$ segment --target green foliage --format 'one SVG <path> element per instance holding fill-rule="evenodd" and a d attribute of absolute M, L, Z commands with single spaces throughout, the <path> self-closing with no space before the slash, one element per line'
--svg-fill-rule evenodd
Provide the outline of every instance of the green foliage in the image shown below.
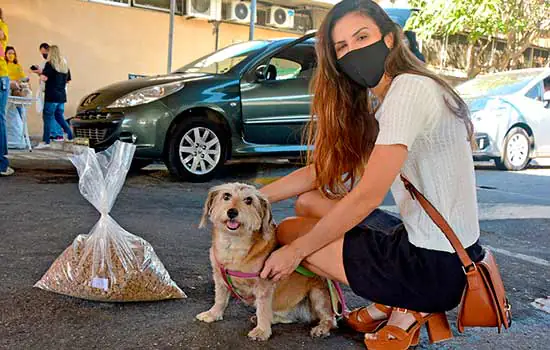
<path fill-rule="evenodd" d="M 408 24 L 408 28 L 417 31 L 420 38 L 427 38 L 435 36 L 446 36 L 460 33 L 467 36 L 468 45 L 482 47 L 475 55 L 476 59 L 471 60 L 471 66 L 484 66 L 485 62 L 480 62 L 481 53 L 489 47 L 483 44 L 481 39 L 487 39 L 491 40 L 496 37 L 506 40 L 506 46 L 505 55 L 499 65 L 498 69 L 505 69 L 509 67 L 510 63 L 519 58 L 528 47 L 533 44 L 535 40 L 550 33 L 550 1 L 546 0 L 409 0 L 411 7 L 420 8 L 419 12 L 415 13 Z"/>

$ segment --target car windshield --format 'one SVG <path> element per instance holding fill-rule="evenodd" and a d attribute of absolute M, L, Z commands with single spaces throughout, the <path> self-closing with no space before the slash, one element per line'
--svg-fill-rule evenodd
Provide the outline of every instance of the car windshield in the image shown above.
<path fill-rule="evenodd" d="M 231 45 L 199 59 L 177 70 L 176 73 L 200 73 L 223 74 L 228 72 L 238 64 L 247 58 L 259 52 L 269 45 L 269 41 L 249 41 L 247 42 Z"/>
<path fill-rule="evenodd" d="M 477 97 L 503 95 L 516 93 L 526 86 L 529 82 L 540 74 L 540 72 L 533 72 L 518 71 L 514 72 L 508 72 L 504 74 L 499 74 L 480 76 L 466 82 L 460 85 L 455 89 L 464 97 Z"/>

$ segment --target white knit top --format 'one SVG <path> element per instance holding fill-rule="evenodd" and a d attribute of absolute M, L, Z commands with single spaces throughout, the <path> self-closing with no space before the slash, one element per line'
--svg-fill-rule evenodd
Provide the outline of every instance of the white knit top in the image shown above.
<path fill-rule="evenodd" d="M 376 115 L 381 130 L 375 143 L 380 145 L 403 144 L 408 148 L 408 157 L 401 171 L 427 198 L 438 210 L 449 223 L 466 249 L 479 239 L 478 211 L 473 160 L 470 144 L 467 139 L 467 132 L 464 122 L 456 117 L 446 105 L 444 99 L 445 91 L 431 78 L 410 74 L 403 74 L 395 77 Z M 442 251 L 455 252 L 441 231 L 426 214 L 418 202 L 412 199 L 398 176 L 392 185 L 391 190 L 408 234 L 410 243 L 418 247 Z"/>

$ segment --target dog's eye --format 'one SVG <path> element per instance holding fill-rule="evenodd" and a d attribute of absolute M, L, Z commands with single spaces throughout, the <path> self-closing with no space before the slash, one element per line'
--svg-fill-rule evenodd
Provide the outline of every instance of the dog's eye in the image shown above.
<path fill-rule="evenodd" d="M 246 197 L 244 200 L 244 201 L 247 205 L 251 205 L 253 201 L 254 200 L 250 197 Z"/>
<path fill-rule="evenodd" d="M 223 199 L 226 201 L 230 200 L 231 198 L 231 194 L 227 193 L 224 193 L 223 195 Z"/>

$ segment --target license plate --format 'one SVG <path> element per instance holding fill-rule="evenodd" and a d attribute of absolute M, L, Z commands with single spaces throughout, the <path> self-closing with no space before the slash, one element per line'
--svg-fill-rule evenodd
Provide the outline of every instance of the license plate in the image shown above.
<path fill-rule="evenodd" d="M 73 143 L 76 145 L 84 146 L 89 147 L 89 138 L 81 137 L 77 137 L 73 139 Z"/>

